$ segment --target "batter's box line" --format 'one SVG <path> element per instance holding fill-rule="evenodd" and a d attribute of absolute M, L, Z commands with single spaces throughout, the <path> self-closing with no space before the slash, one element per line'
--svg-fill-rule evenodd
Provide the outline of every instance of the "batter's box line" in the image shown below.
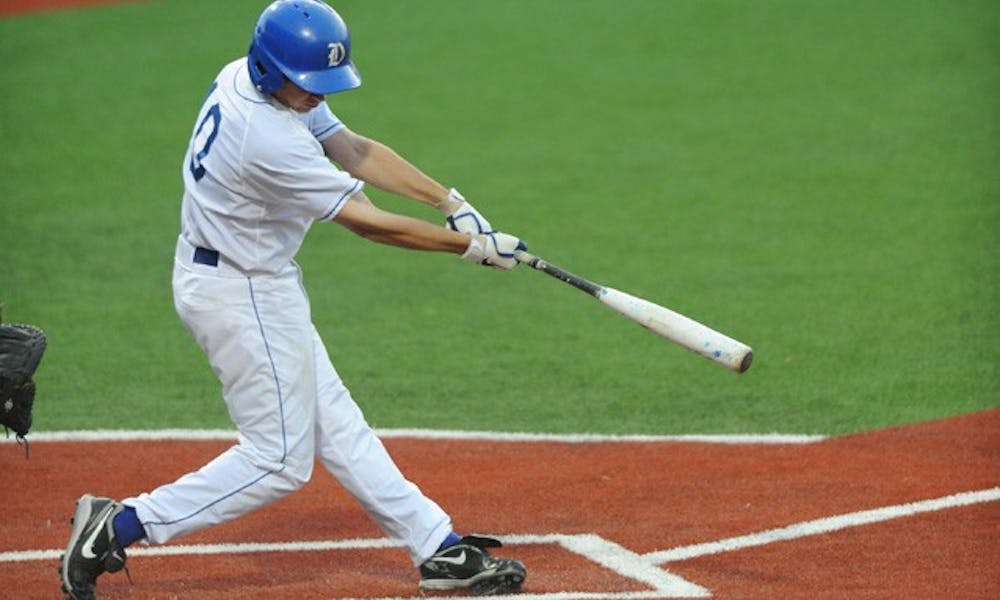
<path fill-rule="evenodd" d="M 958 493 L 937 498 L 861 511 L 798 523 L 784 527 L 716 541 L 639 554 L 594 534 L 581 534 L 517 535 L 503 536 L 504 542 L 512 544 L 533 544 L 556 543 L 622 575 L 645 583 L 655 589 L 642 592 L 598 593 L 563 592 L 517 595 L 518 600 L 589 600 L 600 599 L 617 600 L 704 597 L 711 597 L 710 591 L 670 573 L 661 567 L 665 564 L 782 541 L 792 540 L 924 513 L 1000 500 L 1000 486 L 982 490 Z M 367 600 L 404 600 L 399 598 L 379 598 Z"/>
<path fill-rule="evenodd" d="M 595 593 L 566 591 L 534 594 L 524 593 L 517 595 L 518 600 L 560 600 L 565 599 L 594 600 L 601 599 L 616 600 L 707 597 L 712 596 L 708 590 L 676 576 L 653 564 L 642 556 L 595 534 L 554 534 L 498 535 L 506 544 L 525 545 L 556 544 L 591 561 L 604 566 L 622 576 L 644 583 L 654 589 L 641 592 L 609 592 Z M 128 548 L 130 557 L 261 553 L 266 552 L 294 552 L 399 548 L 398 544 L 384 538 L 295 542 L 139 546 Z M 62 550 L 31 550 L 0 553 L 0 563 L 51 560 L 58 560 Z M 358 599 L 354 600 L 401 600 L 400 597 Z M 458 600 L 463 597 L 452 597 L 448 600 Z"/>
<path fill-rule="evenodd" d="M 653 564 L 665 564 L 710 555 L 807 537 L 924 513 L 1000 500 L 1000 486 L 981 490 L 963 492 L 937 498 L 883 507 L 822 518 L 798 523 L 787 526 L 720 540 L 647 553 L 641 557 Z"/>
<path fill-rule="evenodd" d="M 578 592 L 518 595 L 519 600 L 527 600 L 534 597 L 555 600 L 562 598 L 605 598 L 614 599 L 637 598 L 694 598 L 711 597 L 710 591 L 669 572 L 646 558 L 616 543 L 594 534 L 550 534 L 546 535 L 510 535 L 501 537 L 504 542 L 510 544 L 538 544 L 555 543 L 570 551 L 605 567 L 619 575 L 644 583 L 654 590 L 647 592 L 635 592 L 582 594 Z"/>
<path fill-rule="evenodd" d="M 652 563 L 648 559 L 596 534 L 552 534 L 499 535 L 505 544 L 524 545 L 558 544 L 567 550 L 605 567 L 619 575 L 645 584 L 654 589 L 647 591 L 619 592 L 588 592 L 570 591 L 535 593 L 521 593 L 511 597 L 520 600 L 631 600 L 677 598 L 702 598 L 711 597 L 710 591 L 671 573 Z M 381 597 L 377 598 L 348 598 L 343 600 L 418 600 L 422 597 Z M 471 600 L 479 597 L 449 596 L 447 600 Z"/>
<path fill-rule="evenodd" d="M 797 539 L 919 514 L 1000 500 L 1000 486 L 981 490 L 958 493 L 942 497 L 822 518 L 741 536 L 642 554 L 638 554 L 595 534 L 550 534 L 502 535 L 500 539 L 509 544 L 557 544 L 619 574 L 650 586 L 653 590 L 637 592 L 570 592 L 526 593 L 515 596 L 519 600 L 616 600 L 711 597 L 710 591 L 665 570 L 662 565 L 704 556 Z M 375 549 L 399 548 L 397 544 L 384 538 L 303 542 L 182 545 L 129 548 L 130 556 L 162 556 Z M 0 552 L 0 563 L 48 560 L 57 560 L 62 550 L 31 550 L 25 551 Z M 400 596 L 389 598 L 358 598 L 352 600 L 401 600 Z M 449 600 L 460 600 L 466 597 L 449 597 Z"/>

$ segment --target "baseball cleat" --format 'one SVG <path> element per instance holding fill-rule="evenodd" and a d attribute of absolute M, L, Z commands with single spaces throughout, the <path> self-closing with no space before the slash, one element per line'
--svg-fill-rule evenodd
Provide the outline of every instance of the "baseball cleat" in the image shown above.
<path fill-rule="evenodd" d="M 78 499 L 75 513 L 71 521 L 73 528 L 65 553 L 61 557 L 60 574 L 62 582 L 62 590 L 66 595 L 66 600 L 93 600 L 97 576 L 105 572 L 115 572 L 124 568 L 126 557 L 124 550 L 116 539 L 113 528 L 113 518 L 124 508 L 120 504 L 108 498 L 99 498 L 87 494 Z"/>
<path fill-rule="evenodd" d="M 474 536 L 465 536 L 457 543 L 439 551 L 420 566 L 421 580 L 419 586 L 421 590 L 447 590 L 466 589 L 476 595 L 486 595 L 519 591 L 526 576 L 526 569 L 520 561 L 492 557 L 486 549 L 501 547 L 501 543 L 496 539 Z"/>

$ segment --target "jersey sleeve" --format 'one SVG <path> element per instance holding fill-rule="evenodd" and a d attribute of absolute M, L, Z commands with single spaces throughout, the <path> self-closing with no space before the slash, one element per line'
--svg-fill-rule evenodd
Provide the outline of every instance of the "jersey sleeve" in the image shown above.
<path fill-rule="evenodd" d="M 363 182 L 340 170 L 326 158 L 319 143 L 302 124 L 290 120 L 283 123 L 270 120 L 260 122 L 271 131 L 263 131 L 251 138 L 260 141 L 257 147 L 244 149 L 247 191 L 267 211 L 292 211 L 317 220 L 328 220 L 334 218 L 350 196 L 363 188 Z"/>
<path fill-rule="evenodd" d="M 345 126 L 332 112 L 326 103 L 322 102 L 314 109 L 309 112 L 307 116 L 307 126 L 317 141 L 321 142 Z"/>

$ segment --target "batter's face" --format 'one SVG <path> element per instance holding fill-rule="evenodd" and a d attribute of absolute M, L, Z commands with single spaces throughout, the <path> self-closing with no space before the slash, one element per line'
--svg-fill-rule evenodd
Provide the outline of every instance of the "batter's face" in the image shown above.
<path fill-rule="evenodd" d="M 313 109 L 325 100 L 325 96 L 311 93 L 299 87 L 290 81 L 286 79 L 282 87 L 273 94 L 276 99 L 286 106 L 297 112 L 304 113 Z"/>

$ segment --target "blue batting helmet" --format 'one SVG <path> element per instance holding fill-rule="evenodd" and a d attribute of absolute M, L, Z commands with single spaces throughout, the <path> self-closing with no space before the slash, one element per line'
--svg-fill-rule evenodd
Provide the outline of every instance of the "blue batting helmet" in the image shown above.
<path fill-rule="evenodd" d="M 285 77 L 304 90 L 316 94 L 329 94 L 355 88 L 361 85 L 360 75 L 350 58 L 350 37 L 346 24 L 333 8 L 318 0 L 276 0 L 265 9 L 256 23 L 248 53 L 248 66 L 251 79 L 260 92 L 270 94 L 279 90 Z"/>

